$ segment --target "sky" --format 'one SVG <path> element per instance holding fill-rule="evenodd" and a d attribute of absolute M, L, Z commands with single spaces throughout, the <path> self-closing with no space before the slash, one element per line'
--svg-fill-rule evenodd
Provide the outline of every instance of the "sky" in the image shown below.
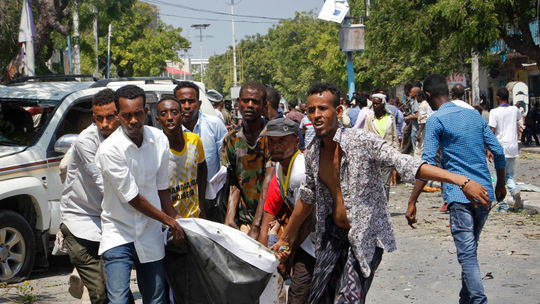
<path fill-rule="evenodd" d="M 187 37 L 191 44 L 191 48 L 187 54 L 192 59 L 200 59 L 200 44 L 199 39 L 200 31 L 190 27 L 194 24 L 211 24 L 208 28 L 202 31 L 203 36 L 214 36 L 203 38 L 203 58 L 206 59 L 215 54 L 223 54 L 232 44 L 231 5 L 231 0 L 199 0 L 195 1 L 177 0 L 144 0 L 144 2 L 160 6 L 161 12 L 161 19 L 165 24 L 183 28 L 182 36 Z M 234 9 L 236 15 L 255 16 L 282 19 L 286 19 L 294 17 L 296 11 L 300 12 L 314 10 L 317 15 L 324 4 L 324 0 L 235 0 Z M 247 35 L 253 35 L 259 33 L 265 35 L 274 24 L 278 24 L 278 19 L 252 18 L 235 16 L 235 37 L 237 43 Z M 248 23 L 244 21 L 255 22 Z M 223 13 L 218 14 L 212 12 Z"/>

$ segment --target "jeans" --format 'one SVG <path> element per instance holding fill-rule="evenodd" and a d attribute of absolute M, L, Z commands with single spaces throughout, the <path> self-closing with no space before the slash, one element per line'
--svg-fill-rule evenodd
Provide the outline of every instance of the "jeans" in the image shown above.
<path fill-rule="evenodd" d="M 165 303 L 166 299 L 164 271 L 164 259 L 147 263 L 140 263 L 133 242 L 108 249 L 102 256 L 106 273 L 106 282 L 108 295 L 110 303 L 114 304 L 118 303 L 127 304 L 129 297 L 130 275 L 133 264 L 135 265 L 138 285 L 143 299 L 143 304 L 158 303 Z"/>
<path fill-rule="evenodd" d="M 487 303 L 487 298 L 484 293 L 484 288 L 477 258 L 477 251 L 479 236 L 489 213 L 480 203 L 477 209 L 471 203 L 453 203 L 449 205 L 450 215 L 450 225 L 456 248 L 458 261 L 462 268 L 462 287 L 460 293 L 460 304 L 474 304 Z"/>
<path fill-rule="evenodd" d="M 514 177 L 515 158 L 506 158 L 506 162 L 505 175 L 506 185 L 513 197 L 514 196 L 516 192 L 520 192 L 519 188 L 516 185 L 516 183 Z M 502 200 L 504 201 L 499 202 L 499 207 L 500 205 L 501 210 L 506 210 L 507 212 L 509 208 L 507 203 L 506 200 Z M 494 175 L 495 184 L 496 186 L 497 180 L 497 176 L 496 171 Z"/>

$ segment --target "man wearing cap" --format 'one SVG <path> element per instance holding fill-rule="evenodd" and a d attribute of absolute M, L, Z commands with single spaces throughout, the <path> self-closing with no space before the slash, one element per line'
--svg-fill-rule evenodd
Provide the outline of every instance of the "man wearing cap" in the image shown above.
<path fill-rule="evenodd" d="M 270 223 L 276 219 L 282 227 L 288 220 L 300 195 L 300 185 L 306 180 L 304 156 L 298 148 L 299 141 L 298 132 L 298 125 L 292 120 L 285 118 L 279 118 L 271 121 L 267 125 L 267 131 L 262 135 L 268 137 L 268 147 L 272 160 L 276 162 L 276 173 L 272 179 L 268 191 L 264 207 L 264 214 L 259 237 L 259 242 L 270 246 L 277 241 L 277 234 L 268 235 Z M 301 233 L 296 237 L 291 246 L 294 253 L 293 274 L 289 290 L 288 303 L 306 303 L 308 299 L 311 280 L 316 259 L 314 250 L 315 238 L 313 231 L 315 223 L 315 212 L 311 212 L 310 220 L 305 221 L 300 229 Z M 269 237 L 274 239 L 269 244 Z"/>
<path fill-rule="evenodd" d="M 206 92 L 207 97 L 212 104 L 214 108 L 216 114 L 222 121 L 225 125 L 225 121 L 223 113 L 222 115 L 223 101 L 223 97 L 220 93 L 215 90 L 208 90 L 210 91 Z"/>

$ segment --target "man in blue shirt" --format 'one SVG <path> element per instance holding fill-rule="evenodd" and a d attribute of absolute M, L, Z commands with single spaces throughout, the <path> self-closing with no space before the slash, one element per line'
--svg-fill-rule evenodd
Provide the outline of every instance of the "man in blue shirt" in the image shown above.
<path fill-rule="evenodd" d="M 227 133 L 227 129 L 219 117 L 204 114 L 199 111 L 202 102 L 199 95 L 199 88 L 194 82 L 184 81 L 178 84 L 174 91 L 174 96 L 180 101 L 182 109 L 182 117 L 183 131 L 196 133 L 201 138 L 205 155 L 205 159 L 207 164 L 207 180 L 210 181 L 220 169 L 221 155 L 221 151 L 224 138 Z M 206 198 L 207 199 L 206 206 L 210 207 L 215 205 L 215 197 L 207 195 Z M 207 212 L 208 219 L 220 221 L 218 219 L 214 219 L 211 211 L 209 215 Z M 218 188 L 217 184 L 214 188 Z"/>
<path fill-rule="evenodd" d="M 351 104 L 351 108 L 348 110 L 347 114 L 349 115 L 350 121 L 350 126 L 354 126 L 355 124 L 361 109 L 360 108 L 358 99 L 359 95 L 357 95 L 353 97 L 350 104 Z"/>
<path fill-rule="evenodd" d="M 433 110 L 439 110 L 426 121 L 423 160 L 434 166 L 438 148 L 440 147 L 441 162 L 446 170 L 465 176 L 469 179 L 460 186 L 448 185 L 444 194 L 445 200 L 449 202 L 451 232 L 456 246 L 458 260 L 462 268 L 462 288 L 460 294 L 460 303 L 487 303 L 477 259 L 477 245 L 480 234 L 489 212 L 491 206 L 487 204 L 480 204 L 470 197 L 466 197 L 461 190 L 467 186 L 468 181 L 472 180 L 476 181 L 486 188 L 491 201 L 501 201 L 507 195 L 504 182 L 506 161 L 503 149 L 481 115 L 477 112 L 460 107 L 449 101 L 446 78 L 439 74 L 431 74 L 424 81 L 424 91 L 427 96 L 427 100 Z M 406 216 L 410 226 L 416 223 L 416 201 L 427 181 L 417 180 L 409 201 L 409 205 Z M 493 155 L 498 178 L 494 193 L 486 160 L 486 152 L 485 147 L 490 150 Z"/>

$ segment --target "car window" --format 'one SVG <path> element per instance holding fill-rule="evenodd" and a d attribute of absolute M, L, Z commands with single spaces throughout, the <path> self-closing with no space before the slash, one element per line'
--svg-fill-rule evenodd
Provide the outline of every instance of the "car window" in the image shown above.
<path fill-rule="evenodd" d="M 56 152 L 54 149 L 54 144 L 61 136 L 68 134 L 78 134 L 93 123 L 92 106 L 92 99 L 83 99 L 75 102 L 63 115 L 57 127 L 47 150 L 47 157 L 52 157 L 62 155 L 62 153 Z"/>

